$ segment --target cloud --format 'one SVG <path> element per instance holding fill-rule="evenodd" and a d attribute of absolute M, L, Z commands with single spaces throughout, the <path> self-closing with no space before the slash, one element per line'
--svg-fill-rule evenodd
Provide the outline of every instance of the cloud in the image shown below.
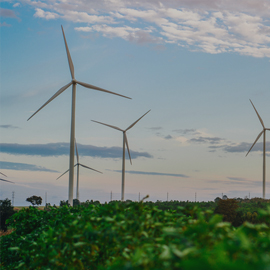
<path fill-rule="evenodd" d="M 161 127 L 149 127 L 151 128 L 146 128 L 148 129 L 156 131 L 159 130 L 164 129 Z"/>
<path fill-rule="evenodd" d="M 190 177 L 184 174 L 176 174 L 166 173 L 152 172 L 136 171 L 124 171 L 127 173 L 133 174 L 150 175 L 163 176 L 180 177 L 184 178 L 188 178 Z M 115 172 L 122 173 L 122 170 L 112 170 Z"/>
<path fill-rule="evenodd" d="M 48 12 L 41 10 L 43 9 L 37 8 L 36 9 L 36 14 L 35 12 L 34 17 L 43 18 L 47 20 L 54 19 L 58 18 L 60 16 L 57 14 L 52 12 Z"/>
<path fill-rule="evenodd" d="M 226 177 L 230 180 L 237 181 L 249 181 L 249 180 L 245 178 L 235 177 Z"/>
<path fill-rule="evenodd" d="M 251 180 L 246 178 L 236 177 L 227 177 L 228 180 L 209 180 L 206 182 L 213 184 L 218 184 L 235 185 L 242 185 L 244 184 L 246 186 L 256 186 L 261 185 L 261 182 L 259 181 Z"/>
<path fill-rule="evenodd" d="M 13 170 L 28 171 L 37 171 L 54 172 L 59 172 L 57 171 L 48 169 L 44 167 L 38 166 L 32 164 L 18 163 L 10 162 L 0 161 L 0 168 L 3 169 Z"/>
<path fill-rule="evenodd" d="M 17 17 L 14 11 L 9 9 L 0 8 L 0 16 L 7 18 L 17 18 Z"/>
<path fill-rule="evenodd" d="M 175 129 L 177 130 L 173 130 L 173 132 L 179 133 L 183 135 L 189 134 L 193 135 L 197 135 L 201 134 L 200 132 L 195 129 Z"/>
<path fill-rule="evenodd" d="M 167 139 L 171 139 L 174 138 L 170 135 L 168 135 L 163 138 Z"/>
<path fill-rule="evenodd" d="M 16 144 L 0 143 L 0 149 L 2 153 L 17 155 L 29 155 L 46 157 L 50 156 L 54 156 L 69 155 L 70 143 L 59 143 L 37 144 Z M 88 156 L 102 158 L 121 158 L 123 153 L 121 147 L 100 147 L 88 145 L 77 144 L 79 153 L 82 156 Z M 139 157 L 152 158 L 152 155 L 146 152 L 139 152 L 130 150 L 130 153 L 133 160 Z"/>
<path fill-rule="evenodd" d="M 0 27 L 11 27 L 11 24 L 8 24 L 5 22 L 1 23 L 0 22 Z"/>
<path fill-rule="evenodd" d="M 100 1 L 74 0 L 66 0 L 62 2 L 40 1 L 25 1 L 34 7 L 36 11 L 34 17 L 43 18 L 47 20 L 59 18 L 76 23 L 80 23 L 80 27 L 75 27 L 75 30 L 79 31 L 99 33 L 105 37 L 110 38 L 118 37 L 130 42 L 134 42 L 138 44 L 174 44 L 178 46 L 185 47 L 192 51 L 199 51 L 212 54 L 225 53 L 234 53 L 256 57 L 270 57 L 270 27 L 269 23 L 270 9 L 270 2 L 267 0 L 225 0 L 208 0 L 204 1 L 198 0 L 164 0 L 156 1 L 152 0 L 124 1 L 119 0 L 115 1 L 99 0 Z"/>
<path fill-rule="evenodd" d="M 219 146 L 226 152 L 232 152 L 230 153 L 237 152 L 246 152 L 246 154 L 252 145 L 252 143 L 242 142 L 235 145 L 227 145 Z M 262 152 L 263 150 L 263 143 L 261 142 L 257 142 L 253 147 L 251 151 L 251 152 L 255 151 L 259 151 Z M 266 149 L 270 149 L 270 142 L 266 142 Z"/>
<path fill-rule="evenodd" d="M 218 144 L 224 141 L 224 139 L 223 138 L 215 137 L 203 137 L 201 136 L 197 138 L 193 138 L 187 141 L 190 143 L 203 143 Z"/>
<path fill-rule="evenodd" d="M 21 6 L 20 5 L 20 3 L 16 3 L 12 6 L 15 7 Z"/>
<path fill-rule="evenodd" d="M 19 128 L 19 127 L 11 125 L 0 125 L 0 128 L 4 128 L 7 129 L 12 128 L 10 129 L 15 129 Z"/>

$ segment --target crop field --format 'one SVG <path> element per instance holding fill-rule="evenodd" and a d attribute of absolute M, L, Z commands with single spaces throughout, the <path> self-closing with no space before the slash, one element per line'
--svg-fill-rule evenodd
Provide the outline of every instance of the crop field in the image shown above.
<path fill-rule="evenodd" d="M 260 205 L 264 207 L 257 207 L 257 212 L 246 214 L 242 213 L 242 224 L 233 226 L 238 214 L 234 210 L 235 200 L 226 200 L 227 212 L 223 215 L 215 214 L 213 210 L 224 209 L 224 205 L 212 202 L 206 203 L 185 203 L 182 207 L 180 202 L 159 202 L 155 203 L 145 202 L 121 202 L 113 201 L 107 204 L 92 203 L 70 207 L 66 206 L 58 207 L 48 207 L 42 210 L 32 207 L 22 209 L 13 215 L 8 221 L 9 229 L 14 230 L 7 235 L 1 236 L 1 269 L 25 269 L 29 270 L 44 269 L 62 269 L 120 270 L 129 269 L 139 270 L 184 269 L 246 269 L 270 269 L 270 208 L 267 203 L 254 202 L 254 205 Z M 234 222 L 227 222 L 230 218 L 234 218 Z"/>

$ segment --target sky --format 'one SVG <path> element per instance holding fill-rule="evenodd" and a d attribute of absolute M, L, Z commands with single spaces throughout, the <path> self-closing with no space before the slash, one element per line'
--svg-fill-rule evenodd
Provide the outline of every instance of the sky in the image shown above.
<path fill-rule="evenodd" d="M 184 200 L 211 201 L 225 193 L 229 198 L 240 197 L 262 197 L 262 137 L 246 157 L 247 152 L 263 128 L 249 100 L 253 102 L 266 127 L 270 129 L 270 88 L 270 2 L 266 0 L 152 0 L 136 1 L 108 0 L 6 1 L 0 2 L 0 49 L 0 86 L 1 90 L 0 109 L 0 170 L 2 179 L 14 182 L 0 181 L 0 199 L 11 198 L 14 191 L 14 205 L 21 206 L 30 204 L 24 200 L 33 195 L 41 196 L 44 202 L 59 205 L 60 200 L 68 200 L 68 173 L 56 180 L 69 166 L 69 152 L 72 86 L 67 89 L 28 121 L 26 120 L 62 87 L 70 82 L 71 78 L 61 26 L 63 26 L 67 42 L 74 66 L 75 79 L 133 98 L 129 99 L 77 86 L 76 103 L 76 128 L 75 134 L 81 163 L 102 172 L 102 174 L 80 167 L 80 201 L 93 200 L 102 202 L 121 199 L 122 143 L 123 137 L 120 131 L 92 122 L 97 121 L 125 129 L 149 110 L 152 110 L 127 132 L 132 161 L 132 166 L 126 153 L 125 199 L 138 200 L 149 194 L 149 201 Z M 266 198 L 270 199 L 270 140 L 266 142 Z M 75 169 L 74 184 L 74 198 L 76 177 Z M 267 130 L 266 139 L 270 136 Z"/>

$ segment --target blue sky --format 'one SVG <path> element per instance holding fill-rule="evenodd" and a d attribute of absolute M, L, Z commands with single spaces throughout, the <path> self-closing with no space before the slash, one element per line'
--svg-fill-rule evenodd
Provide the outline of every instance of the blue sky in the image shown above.
<path fill-rule="evenodd" d="M 95 120 L 125 129 L 147 111 L 152 110 L 127 133 L 132 160 L 132 165 L 126 159 L 126 199 L 138 200 L 139 191 L 141 197 L 149 194 L 152 201 L 167 199 L 167 191 L 171 200 L 194 200 L 196 191 L 198 201 L 212 200 L 223 193 L 229 197 L 262 196 L 262 138 L 246 158 L 247 152 L 262 128 L 249 99 L 254 103 L 266 126 L 270 127 L 269 113 L 270 31 L 270 5 L 268 0 L 213 1 L 203 0 L 135 1 L 42 1 L 2 1 L 0 10 L 1 20 L 1 116 L 0 169 L 7 177 L 1 177 L 16 183 L 1 182 L 0 199 L 10 198 L 15 190 L 15 205 L 28 205 L 25 199 L 32 195 L 47 196 L 47 201 L 53 204 L 68 198 L 68 175 L 55 179 L 68 168 L 71 106 L 71 87 L 59 96 L 28 121 L 29 117 L 57 91 L 71 80 L 61 28 L 62 24 L 74 65 L 76 79 L 133 98 L 130 100 L 77 86 L 76 103 L 76 136 L 81 163 L 103 172 L 102 174 L 82 168 L 80 172 L 80 200 L 89 200 L 109 201 L 111 190 L 114 199 L 120 199 L 122 155 L 122 134 L 118 131 L 95 123 L 90 120 Z M 268 181 L 266 177 L 266 198 L 270 198 Z M 269 168 L 269 141 L 267 147 L 267 168 Z"/>

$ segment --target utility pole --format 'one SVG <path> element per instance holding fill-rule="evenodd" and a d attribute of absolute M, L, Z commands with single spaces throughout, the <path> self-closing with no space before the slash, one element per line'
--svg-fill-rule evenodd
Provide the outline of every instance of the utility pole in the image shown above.
<path fill-rule="evenodd" d="M 14 201 L 15 195 L 15 191 L 12 191 L 12 205 L 14 208 Z"/>
<path fill-rule="evenodd" d="M 250 198 L 250 191 L 249 193 L 249 200 Z"/>
<path fill-rule="evenodd" d="M 195 193 L 195 203 L 196 201 L 196 191 Z"/>
<path fill-rule="evenodd" d="M 139 202 L 140 200 L 140 191 L 139 193 Z"/>
<path fill-rule="evenodd" d="M 167 202 L 168 200 L 168 191 L 167 193 Z"/>
<path fill-rule="evenodd" d="M 45 207 L 47 204 L 47 192 L 45 192 Z"/>
<path fill-rule="evenodd" d="M 112 201 L 112 192 L 111 190 L 110 197 L 110 201 Z"/>

